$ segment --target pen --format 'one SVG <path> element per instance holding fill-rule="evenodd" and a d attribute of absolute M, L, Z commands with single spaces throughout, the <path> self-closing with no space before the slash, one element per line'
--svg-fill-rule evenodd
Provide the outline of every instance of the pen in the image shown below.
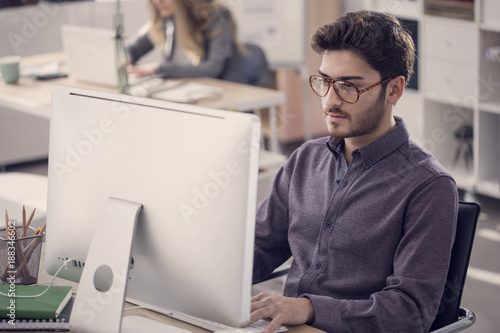
<path fill-rule="evenodd" d="M 38 227 L 35 234 L 36 235 L 40 234 L 44 232 L 46 228 L 46 220 L 43 225 L 41 226 L 43 227 Z"/>

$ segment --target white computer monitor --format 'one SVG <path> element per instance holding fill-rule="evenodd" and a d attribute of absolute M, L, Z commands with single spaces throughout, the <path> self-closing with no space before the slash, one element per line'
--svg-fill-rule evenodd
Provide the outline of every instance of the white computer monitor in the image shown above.
<path fill-rule="evenodd" d="M 254 115 L 122 95 L 65 87 L 57 87 L 53 90 L 50 129 L 46 250 L 46 271 L 53 275 L 66 259 L 72 259 L 76 266 L 62 270 L 59 277 L 79 282 L 93 233 L 114 221 L 99 219 L 104 203 L 111 197 L 141 204 L 143 208 L 138 218 L 133 244 L 126 297 L 130 301 L 164 313 L 182 313 L 237 327 L 249 321 L 260 138 L 260 119 Z M 110 251 L 120 239 L 118 227 L 116 232 L 106 232 L 102 253 Z"/>

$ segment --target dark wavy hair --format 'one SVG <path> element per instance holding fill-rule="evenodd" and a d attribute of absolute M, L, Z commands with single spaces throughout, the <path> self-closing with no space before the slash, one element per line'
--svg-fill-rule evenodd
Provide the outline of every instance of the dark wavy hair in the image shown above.
<path fill-rule="evenodd" d="M 401 24 L 397 18 L 391 14 L 364 10 L 346 13 L 335 22 L 320 27 L 311 38 L 311 48 L 321 55 L 328 51 L 334 51 L 345 50 L 350 51 L 362 57 L 371 67 L 379 72 L 382 79 L 389 77 L 403 76 L 407 85 L 413 73 L 413 67 L 416 55 L 415 48 L 411 35 Z"/>

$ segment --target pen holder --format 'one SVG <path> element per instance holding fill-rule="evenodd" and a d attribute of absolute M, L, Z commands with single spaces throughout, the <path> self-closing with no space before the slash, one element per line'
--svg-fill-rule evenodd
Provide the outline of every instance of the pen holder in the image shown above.
<path fill-rule="evenodd" d="M 22 227 L 13 227 L 6 230 L 6 232 L 0 231 L 0 284 L 20 284 L 25 285 L 37 283 L 41 256 L 42 241 L 45 233 L 36 234 L 37 229 L 30 227 L 27 231 L 27 236 L 23 237 L 14 237 L 14 228 L 18 236 L 21 235 Z"/>

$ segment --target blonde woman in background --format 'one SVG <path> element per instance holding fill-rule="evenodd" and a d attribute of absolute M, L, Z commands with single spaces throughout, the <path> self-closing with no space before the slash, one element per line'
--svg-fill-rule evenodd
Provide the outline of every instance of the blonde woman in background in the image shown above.
<path fill-rule="evenodd" d="M 247 81 L 243 72 L 242 57 L 240 51 L 241 47 L 236 40 L 236 25 L 228 8 L 213 0 L 149 0 L 154 17 L 142 27 L 134 42 L 127 47 L 130 64 L 127 69 L 130 75 L 141 77 L 155 75 L 165 78 L 198 77 L 210 77 L 239 82 Z M 156 47 L 161 47 L 163 56 L 159 63 L 137 64 L 138 59 Z"/>

